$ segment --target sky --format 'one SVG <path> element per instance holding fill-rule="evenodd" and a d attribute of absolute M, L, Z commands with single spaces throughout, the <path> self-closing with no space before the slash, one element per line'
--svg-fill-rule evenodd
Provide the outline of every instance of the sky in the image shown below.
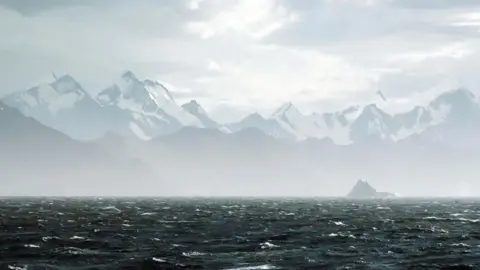
<path fill-rule="evenodd" d="M 51 73 L 73 75 L 88 91 L 97 92 L 110 85 L 126 70 L 132 70 L 140 79 L 149 78 L 164 82 L 174 93 L 179 103 L 195 98 L 221 122 L 233 121 L 254 110 L 266 114 L 290 100 L 305 113 L 328 111 L 371 100 L 378 90 L 388 99 L 391 110 L 400 110 L 425 102 L 442 91 L 464 86 L 479 95 L 480 45 L 480 1 L 476 0 L 207 0 L 68 0 L 0 0 L 0 95 L 24 90 L 32 86 L 53 80 Z"/>

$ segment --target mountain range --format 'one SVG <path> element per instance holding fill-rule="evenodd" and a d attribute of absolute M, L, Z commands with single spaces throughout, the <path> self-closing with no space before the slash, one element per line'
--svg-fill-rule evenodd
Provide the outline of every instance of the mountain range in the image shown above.
<path fill-rule="evenodd" d="M 461 89 L 445 92 L 426 105 L 401 114 L 390 115 L 374 104 L 356 105 L 337 112 L 304 115 L 291 103 L 284 104 L 267 117 L 255 113 L 236 123 L 221 125 L 211 118 L 198 102 L 194 100 L 180 106 L 163 84 L 148 80 L 140 81 L 132 72 L 126 72 L 108 88 L 93 96 L 70 76 L 63 76 L 50 83 L 4 97 L 0 103 L 0 178 L 2 182 L 1 194 L 30 195 L 95 195 L 208 195 L 343 196 L 358 178 L 366 178 L 377 187 L 407 196 L 452 196 L 480 195 L 480 184 L 477 180 L 480 153 L 477 148 L 480 122 L 480 110 L 477 99 L 469 90 Z"/>
<path fill-rule="evenodd" d="M 57 78 L 54 82 L 37 86 L 22 92 L 12 94 L 3 98 L 2 103 L 17 109 L 25 115 L 33 117 L 42 123 L 58 130 L 76 139 L 83 140 L 97 139 L 109 132 L 114 132 L 126 136 L 133 136 L 143 139 L 150 139 L 157 136 L 177 131 L 185 126 L 201 127 L 218 127 L 218 125 L 206 115 L 201 114 L 205 112 L 197 103 L 193 102 L 181 106 L 177 104 L 168 90 L 159 82 L 148 80 L 141 81 L 131 72 L 125 72 L 120 78 L 109 87 L 103 90 L 94 96 L 87 91 L 72 77 L 68 75 Z"/>
<path fill-rule="evenodd" d="M 156 81 L 139 79 L 128 70 L 107 88 L 94 95 L 84 89 L 73 77 L 66 75 L 56 79 L 51 83 L 43 84 L 25 91 L 12 94 L 1 99 L 3 103 L 19 110 L 23 114 L 34 118 L 45 125 L 58 130 L 75 139 L 84 140 L 92 140 L 100 138 L 110 131 L 127 137 L 131 136 L 146 140 L 176 132 L 186 127 L 217 129 L 225 133 L 237 132 L 249 128 L 255 128 L 274 138 L 299 141 L 311 138 L 332 140 L 336 145 L 346 145 L 376 141 L 384 141 L 397 142 L 403 140 L 420 140 L 426 142 L 468 146 L 479 144 L 476 139 L 479 134 L 480 108 L 477 97 L 471 92 L 465 89 L 458 89 L 445 92 L 434 99 L 426 106 L 418 106 L 409 111 L 393 115 L 387 113 L 374 104 L 360 104 L 336 112 L 303 114 L 290 102 L 284 104 L 267 117 L 254 113 L 237 122 L 221 125 L 211 118 L 198 102 L 194 100 L 182 105 L 178 104 L 164 85 Z"/>

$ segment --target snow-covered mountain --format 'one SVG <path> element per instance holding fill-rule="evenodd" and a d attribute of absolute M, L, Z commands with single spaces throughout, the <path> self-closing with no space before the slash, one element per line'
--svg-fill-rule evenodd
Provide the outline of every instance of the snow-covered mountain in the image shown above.
<path fill-rule="evenodd" d="M 78 139 L 90 139 L 95 138 L 104 133 L 104 121 L 101 107 L 82 87 L 82 86 L 69 75 L 65 75 L 48 84 L 43 84 L 32 88 L 24 92 L 15 93 L 3 98 L 2 101 L 7 105 L 17 109 L 26 116 L 30 116 L 36 119 L 43 124 L 61 131 Z"/>
<path fill-rule="evenodd" d="M 257 113 L 253 113 L 245 118 L 238 122 L 227 125 L 228 128 L 233 132 L 238 132 L 242 130 L 254 128 L 260 130 L 266 134 L 271 136 L 275 138 L 293 140 L 297 140 L 297 134 L 293 130 L 289 128 L 284 126 L 275 119 L 268 119 L 264 117 Z"/>
<path fill-rule="evenodd" d="M 409 111 L 396 114 L 390 114 L 382 110 L 375 103 L 363 105 L 352 106 L 340 111 L 319 114 L 315 113 L 308 115 L 303 114 L 291 103 L 285 103 L 274 112 L 270 118 L 264 118 L 257 114 L 253 114 L 239 122 L 229 125 L 234 131 L 244 128 L 255 127 L 274 137 L 298 140 L 304 140 L 308 138 L 330 139 L 337 145 L 359 144 L 369 142 L 396 142 L 410 138 L 419 139 L 424 142 L 444 143 L 457 145 L 461 143 L 464 137 L 463 144 L 480 144 L 476 139 L 480 134 L 480 106 L 474 94 L 464 89 L 456 89 L 442 94 L 425 106 L 418 106 Z M 380 102 L 386 102 L 385 97 Z"/>
<path fill-rule="evenodd" d="M 206 127 L 204 123 L 206 114 L 200 120 L 200 115 L 192 114 L 183 107 L 177 104 L 167 88 L 159 82 L 148 80 L 140 81 L 132 72 L 128 71 L 123 74 L 110 86 L 92 97 L 90 93 L 82 88 L 80 84 L 68 75 L 59 78 L 55 78 L 54 82 L 38 86 L 23 92 L 15 93 L 2 99 L 4 103 L 21 111 L 24 115 L 33 117 L 42 123 L 63 132 L 73 138 L 83 140 L 89 140 L 99 138 L 110 131 L 129 136 L 134 135 L 142 139 L 149 139 L 161 135 L 177 131 L 186 126 L 190 126 L 199 128 Z"/>
<path fill-rule="evenodd" d="M 95 98 L 103 107 L 113 111 L 122 111 L 123 115 L 122 119 L 128 119 L 127 123 L 121 126 L 125 129 L 121 133 L 131 132 L 141 139 L 149 139 L 161 135 L 177 131 L 185 126 L 204 127 L 201 122 L 196 116 L 191 114 L 175 102 L 175 101 L 167 88 L 159 82 L 148 80 L 140 81 L 131 71 L 127 71 L 112 85 L 99 93 Z M 118 131 L 118 127 L 114 130 Z"/>
<path fill-rule="evenodd" d="M 274 111 L 270 117 L 265 118 L 260 115 L 255 113 L 247 117 L 240 122 L 229 125 L 234 132 L 243 128 L 258 128 L 267 134 L 277 138 L 287 139 L 299 141 L 305 140 L 311 138 L 323 139 L 330 138 L 337 144 L 343 145 L 351 143 L 349 135 L 351 123 L 355 120 L 358 109 L 357 107 L 351 107 L 340 112 L 319 114 L 315 113 L 308 115 L 302 114 L 291 102 L 287 102 Z"/>
<path fill-rule="evenodd" d="M 205 128 L 218 128 L 221 126 L 215 121 L 214 121 L 196 100 L 191 100 L 191 101 L 182 105 L 182 108 L 189 113 L 197 117 Z"/>
<path fill-rule="evenodd" d="M 463 89 L 458 89 L 444 93 L 432 101 L 426 109 L 431 120 L 429 125 L 422 132 L 418 132 L 416 137 L 422 140 L 449 146 L 464 147 L 480 146 L 480 142 L 478 139 L 480 136 L 480 105 L 476 96 L 470 91 Z"/>
<path fill-rule="evenodd" d="M 186 127 L 216 129 L 226 133 L 233 133 L 248 129 L 255 128 L 275 138 L 299 141 L 311 138 L 332 140 L 337 145 L 361 144 L 368 142 L 396 142 L 404 140 L 438 143 L 450 145 L 480 145 L 477 139 L 480 134 L 480 107 L 477 97 L 466 89 L 457 89 L 443 93 L 424 106 L 418 106 L 407 112 L 390 114 L 380 108 L 389 103 L 381 91 L 375 96 L 377 100 L 369 104 L 351 106 L 335 112 L 304 114 L 290 102 L 285 103 L 266 118 L 255 112 L 236 123 L 221 125 L 211 118 L 198 102 L 194 100 L 182 105 L 177 103 L 168 89 L 161 82 L 149 80 L 141 80 L 128 70 L 109 86 L 93 96 L 81 86 L 75 79 L 68 75 L 57 78 L 52 82 L 40 85 L 22 92 L 12 94 L 2 99 L 5 104 L 17 109 L 26 116 L 31 116 L 43 124 L 58 130 L 75 139 L 88 140 L 100 138 L 110 131 L 126 136 L 133 136 L 146 140 L 163 135 L 176 132 Z"/>
<path fill-rule="evenodd" d="M 271 118 L 279 123 L 281 127 L 295 135 L 299 139 L 304 139 L 313 137 L 317 138 L 321 136 L 319 128 L 315 124 L 312 118 L 308 117 L 304 115 L 290 102 L 284 104 L 279 108 L 272 114 Z"/>
<path fill-rule="evenodd" d="M 357 119 L 359 114 L 361 110 L 359 106 L 352 106 L 344 110 L 338 112 L 318 114 L 319 113 L 313 113 L 311 117 L 313 118 L 316 125 L 322 132 L 319 138 L 328 138 L 332 140 L 337 144 L 342 145 L 351 144 L 350 133 L 350 127 L 353 121 Z"/>

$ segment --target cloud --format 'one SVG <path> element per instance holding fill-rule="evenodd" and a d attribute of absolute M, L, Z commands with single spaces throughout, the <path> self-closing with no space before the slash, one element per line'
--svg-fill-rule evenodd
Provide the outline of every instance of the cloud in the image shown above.
<path fill-rule="evenodd" d="M 58 1 L 0 0 L 0 78 L 2 82 L 1 94 L 24 89 L 32 85 L 51 80 L 51 72 L 72 74 L 87 88 L 96 91 L 112 83 L 123 70 L 132 69 L 138 76 L 161 80 L 181 90 L 176 97 L 180 103 L 194 97 L 212 111 L 226 112 L 226 107 L 232 106 L 243 113 L 254 110 L 268 111 L 288 100 L 307 110 L 320 111 L 366 100 L 380 88 L 385 94 L 401 101 L 418 99 L 418 94 L 426 89 L 462 86 L 476 90 L 478 80 L 474 71 L 478 69 L 480 3 L 476 1 L 352 0 L 187 0 L 99 1 L 87 0 Z"/>
<path fill-rule="evenodd" d="M 264 37 L 281 28 L 286 24 L 295 20 L 295 14 L 290 11 L 283 6 L 277 0 L 238 0 L 232 3 L 227 9 L 219 10 L 217 14 L 207 20 L 192 22 L 187 25 L 188 29 L 192 32 L 199 35 L 204 39 L 212 37 L 219 34 L 223 34 L 229 30 L 245 34 L 257 39 Z"/>
<path fill-rule="evenodd" d="M 477 0 L 437 0 L 433 1 L 429 0 L 392 0 L 391 3 L 396 6 L 405 8 L 414 9 L 425 9 L 429 10 L 436 9 L 454 9 L 474 7 L 478 8 L 479 4 Z"/>
<path fill-rule="evenodd" d="M 435 50 L 420 52 L 408 52 L 396 55 L 393 55 L 390 59 L 390 61 L 402 61 L 422 62 L 428 59 L 433 58 L 439 58 L 446 57 L 456 59 L 460 59 L 468 56 L 473 53 L 473 49 L 469 48 L 463 43 L 456 43 L 440 48 Z"/>

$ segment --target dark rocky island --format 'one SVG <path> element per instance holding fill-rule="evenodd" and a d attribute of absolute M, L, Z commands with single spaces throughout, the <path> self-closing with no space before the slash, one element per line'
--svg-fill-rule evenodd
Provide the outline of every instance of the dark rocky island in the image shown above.
<path fill-rule="evenodd" d="M 392 193 L 386 192 L 379 192 L 375 189 L 365 180 L 360 179 L 356 183 L 352 190 L 347 194 L 347 198 L 356 199 L 368 199 L 385 198 L 389 198 L 394 197 L 396 196 Z"/>

